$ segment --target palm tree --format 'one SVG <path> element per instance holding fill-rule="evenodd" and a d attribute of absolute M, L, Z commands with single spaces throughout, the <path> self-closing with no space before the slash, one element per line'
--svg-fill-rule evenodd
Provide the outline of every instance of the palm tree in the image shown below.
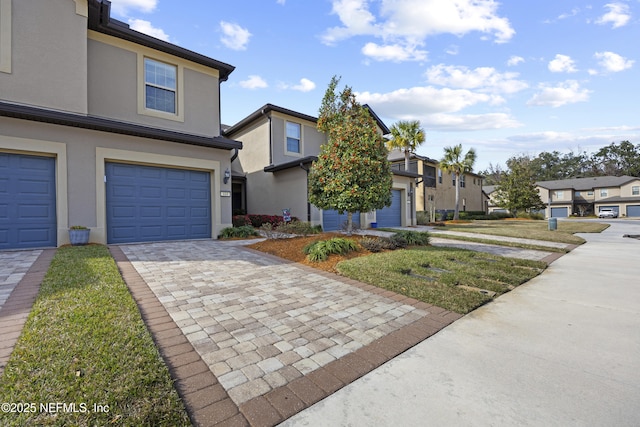
<path fill-rule="evenodd" d="M 404 151 L 405 157 L 405 171 L 409 172 L 410 153 L 416 150 L 425 140 L 425 134 L 420 125 L 420 121 L 416 120 L 411 121 L 400 121 L 394 124 L 390 129 L 392 138 L 386 142 L 389 149 L 400 149 Z"/>
<path fill-rule="evenodd" d="M 455 174 L 456 178 L 455 189 L 455 203 L 454 220 L 459 219 L 459 199 L 460 177 L 463 174 L 471 172 L 476 159 L 476 151 L 472 148 L 463 156 L 462 144 L 457 145 L 452 147 L 445 147 L 444 152 L 444 156 L 439 165 L 443 171 Z"/>

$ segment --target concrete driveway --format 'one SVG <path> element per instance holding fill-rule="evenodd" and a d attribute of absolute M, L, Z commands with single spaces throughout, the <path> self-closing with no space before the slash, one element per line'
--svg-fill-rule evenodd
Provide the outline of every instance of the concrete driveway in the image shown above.
<path fill-rule="evenodd" d="M 611 227 L 601 234 L 582 235 L 588 242 L 553 263 L 543 274 L 461 319 L 432 337 L 313 406 L 285 421 L 284 426 L 402 426 L 406 425 L 533 426 L 640 426 L 640 240 L 621 237 L 625 234 L 640 234 L 640 221 L 614 220 Z"/>

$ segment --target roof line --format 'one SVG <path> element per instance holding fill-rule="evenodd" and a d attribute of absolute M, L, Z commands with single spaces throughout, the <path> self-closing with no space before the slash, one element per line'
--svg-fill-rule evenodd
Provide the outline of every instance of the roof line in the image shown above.
<path fill-rule="evenodd" d="M 150 36 L 131 29 L 128 24 L 111 18 L 110 13 L 111 2 L 108 0 L 89 0 L 89 11 L 88 28 L 115 37 L 157 50 L 212 68 L 217 69 L 220 73 L 219 81 L 226 81 L 236 67 L 225 63 L 159 39 Z"/>
<path fill-rule="evenodd" d="M 66 126 L 93 130 L 127 135 L 181 143 L 192 145 L 231 150 L 236 148 L 241 149 L 243 143 L 221 136 L 209 137 L 155 128 L 93 116 L 45 109 L 36 107 L 8 103 L 0 101 L 0 116 Z"/>

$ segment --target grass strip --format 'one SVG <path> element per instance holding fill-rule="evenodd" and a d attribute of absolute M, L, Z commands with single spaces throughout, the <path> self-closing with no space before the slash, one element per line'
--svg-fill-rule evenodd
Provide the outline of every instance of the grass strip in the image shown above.
<path fill-rule="evenodd" d="M 445 230 L 450 230 L 510 237 L 523 238 L 580 245 L 586 241 L 580 237 L 573 234 L 578 233 L 599 233 L 610 226 L 607 224 L 594 222 L 562 221 L 558 221 L 557 226 L 557 230 L 552 231 L 548 229 L 548 225 L 547 221 L 520 221 L 498 220 L 493 221 L 485 220 L 475 220 L 469 224 L 451 224 L 447 223 Z"/>
<path fill-rule="evenodd" d="M 59 248 L 43 281 L 37 299 L 0 381 L 0 401 L 23 405 L 20 412 L 0 412 L 0 426 L 36 425 L 41 426 L 147 425 L 152 426 L 185 426 L 191 424 L 166 367 L 115 264 L 106 247 L 97 245 Z"/>
<path fill-rule="evenodd" d="M 461 314 L 465 314 L 494 299 L 482 293 L 459 287 L 462 285 L 492 291 L 500 295 L 540 274 L 546 267 L 545 262 L 508 258 L 461 249 L 429 246 L 374 254 L 340 262 L 336 268 L 342 275 L 414 298 Z"/>
<path fill-rule="evenodd" d="M 434 238 L 438 238 L 472 242 L 477 243 L 496 245 L 501 246 L 543 251 L 548 252 L 567 253 L 571 250 L 564 248 L 552 247 L 548 246 L 536 245 L 514 242 L 488 239 L 471 237 L 454 235 L 442 233 L 434 233 L 430 235 Z"/>

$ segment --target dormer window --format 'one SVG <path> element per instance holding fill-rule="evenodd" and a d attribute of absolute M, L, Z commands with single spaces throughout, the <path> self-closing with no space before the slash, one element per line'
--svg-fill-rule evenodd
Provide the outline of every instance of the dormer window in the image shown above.
<path fill-rule="evenodd" d="M 176 114 L 177 108 L 177 67 L 175 66 L 148 58 L 144 58 L 144 65 L 145 95 L 145 108 L 172 114 Z"/>

